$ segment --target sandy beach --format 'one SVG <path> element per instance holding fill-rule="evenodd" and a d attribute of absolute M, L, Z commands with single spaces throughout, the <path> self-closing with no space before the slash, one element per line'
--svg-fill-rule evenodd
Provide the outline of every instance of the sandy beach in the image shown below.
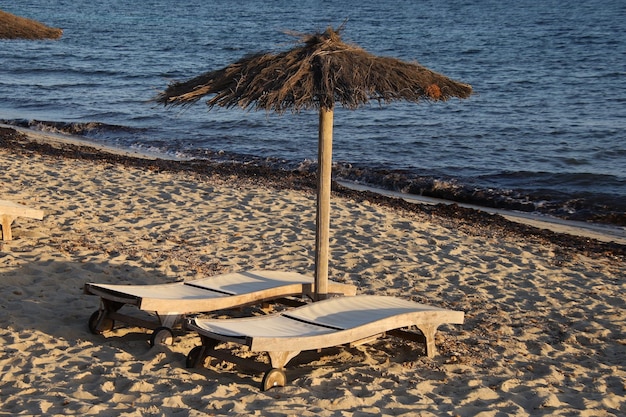
<path fill-rule="evenodd" d="M 16 134 L 13 138 L 7 130 L 0 151 L 1 198 L 44 210 L 44 220 L 18 218 L 13 225 L 13 241 L 0 242 L 0 415 L 197 416 L 209 415 L 258 416 L 535 416 L 539 415 L 618 416 L 626 414 L 626 274 L 624 245 L 539 230 L 495 216 L 453 206 L 423 207 L 365 193 L 336 189 L 332 199 L 330 278 L 358 286 L 358 294 L 386 294 L 465 312 L 465 324 L 441 326 L 437 334 L 438 357 L 424 358 L 420 344 L 391 338 L 353 348 L 338 348 L 304 354 L 288 366 L 288 386 L 260 393 L 260 374 L 220 360 L 205 369 L 185 369 L 185 355 L 200 342 L 196 334 L 179 335 L 174 346 L 149 347 L 144 330 L 122 326 L 103 336 L 89 333 L 86 320 L 98 307 L 98 298 L 82 294 L 85 282 L 128 284 L 166 283 L 249 269 L 280 269 L 310 274 L 314 271 L 315 197 L 309 176 L 270 177 L 243 169 L 206 167 L 191 163 L 172 170 L 172 164 L 64 144 L 51 147 Z"/>

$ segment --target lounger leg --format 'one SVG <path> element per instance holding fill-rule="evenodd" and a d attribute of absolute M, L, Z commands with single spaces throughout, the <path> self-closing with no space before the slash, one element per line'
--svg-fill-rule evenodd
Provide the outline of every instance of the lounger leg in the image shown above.
<path fill-rule="evenodd" d="M 159 314 L 157 313 L 161 322 L 161 326 L 164 327 L 171 328 L 169 329 L 174 328 L 177 323 L 180 322 L 183 316 L 182 314 L 174 313 L 168 312 L 170 313 L 163 314 Z"/>
<path fill-rule="evenodd" d="M 425 338 L 425 350 L 426 356 L 431 358 L 436 355 L 435 334 L 438 325 L 421 325 L 417 328 L 421 331 Z"/>
<path fill-rule="evenodd" d="M 288 351 L 284 352 L 267 352 L 270 358 L 271 364 L 273 368 L 284 369 L 284 368 L 288 362 L 300 353 L 300 351 Z"/>
<path fill-rule="evenodd" d="M 7 241 L 13 240 L 12 239 L 11 225 L 15 218 L 17 217 L 6 214 L 2 214 L 4 215 L 0 215 L 0 223 L 2 227 L 2 240 Z"/>
<path fill-rule="evenodd" d="M 124 303 L 119 302 L 106 299 L 102 298 L 101 301 L 101 309 L 107 313 L 112 313 L 116 312 L 121 309 L 124 305 Z"/>

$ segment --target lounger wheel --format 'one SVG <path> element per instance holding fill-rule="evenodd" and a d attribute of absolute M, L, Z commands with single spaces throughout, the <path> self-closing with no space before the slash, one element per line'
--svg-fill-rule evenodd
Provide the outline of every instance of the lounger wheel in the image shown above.
<path fill-rule="evenodd" d="M 90 317 L 88 321 L 88 326 L 91 333 L 99 335 L 114 328 L 114 320 L 106 317 L 102 318 L 100 317 L 106 313 L 101 310 L 96 310 Z"/>
<path fill-rule="evenodd" d="M 205 346 L 196 346 L 189 352 L 186 358 L 186 368 L 204 368 L 209 364 L 206 362 L 210 361 L 210 357 L 208 354 L 209 347 Z"/>
<path fill-rule="evenodd" d="M 262 387 L 261 387 L 263 391 L 269 390 L 271 388 L 280 386 L 281 387 L 285 386 L 286 382 L 286 375 L 283 369 L 273 368 L 265 373 L 262 382 Z"/>
<path fill-rule="evenodd" d="M 150 339 L 150 346 L 153 347 L 157 345 L 173 345 L 174 340 L 174 336 L 172 330 L 167 327 L 157 327 L 153 332 Z"/>

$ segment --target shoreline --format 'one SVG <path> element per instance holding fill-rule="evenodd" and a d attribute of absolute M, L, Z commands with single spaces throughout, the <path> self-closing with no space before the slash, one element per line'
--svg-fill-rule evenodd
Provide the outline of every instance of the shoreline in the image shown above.
<path fill-rule="evenodd" d="M 333 165 L 333 178 L 339 181 L 365 185 L 374 190 L 397 192 L 413 197 L 425 197 L 454 202 L 461 205 L 470 205 L 479 208 L 500 210 L 540 217 L 561 219 L 574 222 L 607 225 L 626 228 L 626 206 L 623 198 L 607 190 L 603 193 L 603 183 L 599 182 L 593 189 L 588 188 L 566 191 L 548 185 L 544 188 L 538 183 L 519 184 L 520 189 L 503 184 L 504 188 L 485 184 L 479 185 L 470 178 L 443 176 L 403 169 L 390 169 L 380 166 L 367 166 L 337 161 Z M 298 161 L 223 150 L 189 149 L 183 151 L 183 157 L 176 148 L 165 151 L 143 149 L 140 143 L 136 149 L 129 145 L 119 149 L 95 142 L 90 136 L 93 132 L 105 127 L 124 130 L 123 126 L 105 125 L 98 122 L 73 123 L 18 119 L 0 121 L 0 125 L 19 128 L 34 135 L 49 135 L 53 138 L 98 147 L 108 147 L 116 152 L 127 151 L 139 157 L 145 154 L 151 157 L 172 160 L 197 160 L 212 164 L 230 163 L 244 165 L 252 164 L 278 171 L 299 171 L 315 173 L 316 161 L 307 159 Z M 161 143 L 164 149 L 168 149 L 166 143 Z"/>
<path fill-rule="evenodd" d="M 534 238 L 582 253 L 626 259 L 626 230 L 618 226 L 606 226 L 599 224 L 577 222 L 538 216 L 526 213 L 478 206 L 429 197 L 422 197 L 369 187 L 343 181 L 333 181 L 333 193 L 357 200 L 364 200 L 394 209 L 425 213 L 441 217 L 453 222 L 464 228 L 491 228 L 493 233 L 517 234 L 521 236 Z M 201 160 L 176 159 L 157 154 L 148 154 L 110 147 L 83 139 L 0 124 L 0 142 L 6 149 L 25 150 L 79 159 L 98 160 L 155 170 L 175 172 L 192 172 L 202 175 L 216 175 L 230 178 L 239 177 L 269 186 L 297 190 L 315 190 L 316 182 L 314 173 L 278 170 L 265 167 L 232 163 L 212 163 Z"/>
<path fill-rule="evenodd" d="M 462 207 L 493 214 L 499 215 L 510 221 L 536 227 L 540 229 L 546 229 L 554 232 L 567 234 L 594 239 L 604 242 L 614 242 L 622 245 L 626 245 L 626 228 L 618 226 L 561 219 L 553 216 L 536 214 L 518 211 L 484 207 L 471 204 L 459 203 L 452 201 L 431 197 L 411 195 L 402 193 L 378 189 L 358 184 L 342 181 L 338 181 L 339 184 L 348 188 L 363 191 L 370 191 L 394 198 L 404 199 L 405 201 L 417 204 L 438 205 L 438 204 L 451 205 L 455 204 Z"/>

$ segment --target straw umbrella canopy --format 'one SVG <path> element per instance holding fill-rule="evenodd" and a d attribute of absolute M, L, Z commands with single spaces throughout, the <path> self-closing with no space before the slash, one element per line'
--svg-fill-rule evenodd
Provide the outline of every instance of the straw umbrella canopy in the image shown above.
<path fill-rule="evenodd" d="M 0 10 L 0 39 L 27 39 L 31 40 L 50 39 L 59 39 L 62 35 L 62 29 L 49 27 L 37 21 L 17 16 Z"/>
<path fill-rule="evenodd" d="M 260 53 L 248 56 L 221 69 L 208 72 L 186 81 L 172 83 L 155 100 L 167 106 L 193 104 L 206 95 L 210 97 L 207 102 L 209 109 L 218 106 L 228 108 L 237 107 L 248 109 L 272 111 L 282 114 L 289 110 L 296 112 L 312 109 L 319 110 L 318 173 L 315 262 L 315 292 L 318 300 L 327 297 L 330 225 L 330 201 L 331 185 L 333 110 L 336 102 L 348 109 L 355 109 L 372 101 L 382 104 L 402 100 L 416 103 L 420 101 L 444 101 L 452 97 L 467 98 L 473 93 L 470 85 L 455 81 L 415 63 L 407 63 L 394 58 L 374 56 L 357 46 L 345 43 L 340 38 L 340 29 L 328 28 L 325 32 L 302 36 L 300 43 L 296 47 L 281 53 Z"/>

